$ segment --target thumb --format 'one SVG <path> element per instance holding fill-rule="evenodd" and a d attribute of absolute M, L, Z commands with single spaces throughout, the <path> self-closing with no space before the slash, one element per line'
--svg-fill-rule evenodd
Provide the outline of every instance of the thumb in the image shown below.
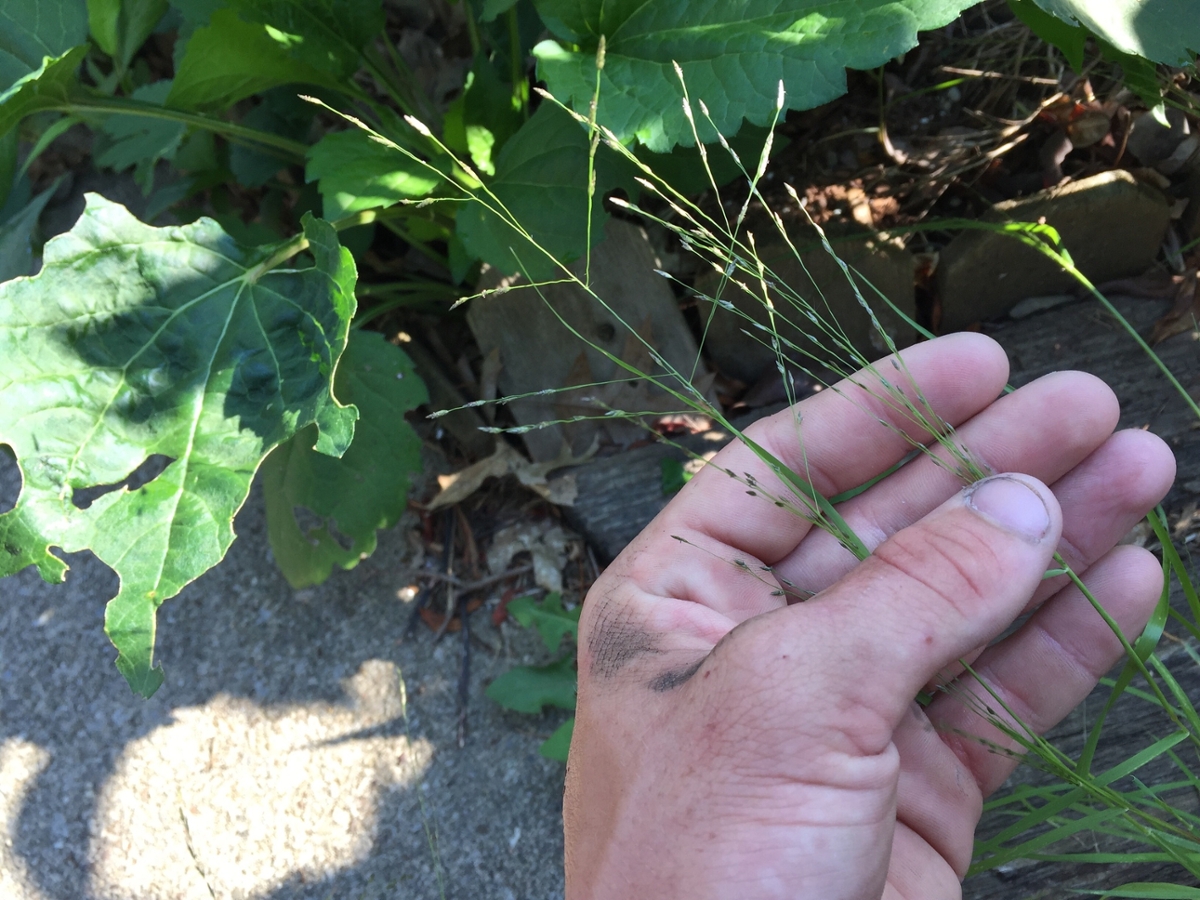
<path fill-rule="evenodd" d="M 1018 474 L 1002 474 L 972 484 L 918 522 L 892 536 L 845 578 L 805 603 L 780 612 L 786 625 L 778 630 L 780 640 L 796 642 L 802 629 L 811 642 L 814 629 L 825 635 L 828 646 L 835 646 L 835 661 L 818 677 L 831 702 L 822 706 L 836 715 L 851 709 L 868 715 L 854 716 L 856 739 L 885 746 L 915 696 L 940 670 L 1001 633 L 1021 613 L 1041 581 L 1056 548 L 1061 530 L 1061 510 L 1051 491 L 1035 478 Z"/>

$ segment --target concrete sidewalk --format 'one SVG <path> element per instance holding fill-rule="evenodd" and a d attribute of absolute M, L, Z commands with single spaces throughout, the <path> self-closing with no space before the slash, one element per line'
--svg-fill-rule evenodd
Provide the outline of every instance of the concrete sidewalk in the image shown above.
<path fill-rule="evenodd" d="M 165 665 L 166 683 L 149 702 L 132 695 L 112 664 L 115 653 L 101 632 L 104 603 L 116 590 L 116 577 L 91 555 L 73 556 L 67 585 L 46 586 L 32 569 L 0 582 L 0 893 L 5 900 L 162 900 L 442 898 L 453 900 L 553 900 L 562 896 L 561 765 L 541 759 L 536 748 L 562 719 L 506 714 L 483 696 L 483 685 L 536 648 L 529 635 L 494 630 L 481 610 L 471 622 L 499 652 L 474 647 L 468 740 L 457 747 L 455 701 L 461 647 L 453 634 L 436 646 L 423 626 L 405 643 L 398 643 L 410 609 L 397 593 L 408 584 L 413 561 L 402 526 L 384 534 L 375 557 L 313 590 L 293 592 L 270 562 L 260 497 L 256 490 L 237 522 L 239 537 L 226 561 L 160 610 L 158 659 Z M 0 510 L 11 506 L 20 484 L 16 466 L 0 455 Z M 401 715 L 401 680 L 408 690 L 408 724 Z"/>

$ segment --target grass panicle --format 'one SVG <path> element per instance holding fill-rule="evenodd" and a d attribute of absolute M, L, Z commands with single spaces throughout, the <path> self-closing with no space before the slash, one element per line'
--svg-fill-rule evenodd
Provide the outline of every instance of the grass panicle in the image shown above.
<path fill-rule="evenodd" d="M 452 182 L 465 199 L 481 204 L 554 265 L 557 276 L 543 281 L 514 280 L 459 300 L 494 298 L 514 289 L 542 292 L 547 286 L 570 284 L 600 306 L 643 346 L 655 368 L 645 372 L 581 334 L 547 301 L 547 306 L 568 332 L 613 364 L 618 378 L 470 403 L 471 407 L 602 387 L 614 383 L 646 381 L 678 403 L 678 411 L 702 414 L 742 442 L 776 479 L 771 485 L 752 473 L 726 471 L 755 495 L 827 531 L 861 561 L 872 551 L 841 517 L 837 507 L 921 454 L 968 484 L 992 474 L 930 405 L 875 311 L 886 306 L 917 332 L 933 337 L 838 257 L 833 241 L 808 217 L 816 244 L 831 256 L 891 356 L 879 363 L 863 355 L 838 321 L 820 284 L 804 266 L 803 248 L 758 188 L 767 171 L 774 131 L 770 128 L 759 156 L 749 167 L 717 131 L 719 147 L 737 167 L 749 190 L 733 216 L 728 215 L 696 117 L 712 125 L 704 100 L 691 97 L 678 66 L 683 107 L 714 202 L 705 207 L 677 190 L 597 122 L 596 109 L 604 48 L 600 43 L 596 92 L 586 117 L 541 90 L 542 97 L 575 118 L 589 134 L 589 224 L 595 197 L 595 154 L 602 143 L 635 169 L 644 201 L 607 198 L 610 204 L 668 231 L 718 277 L 710 296 L 659 272 L 708 306 L 701 328 L 701 349 L 718 310 L 740 317 L 745 333 L 772 351 L 792 413 L 801 464 L 796 471 L 732 424 L 695 384 L 700 355 L 686 373 L 674 367 L 592 287 L 590 249 L 579 266 L 555 260 L 466 163 L 455 161 L 467 177 Z M 1157 652 L 1169 624 L 1181 625 L 1190 640 L 1200 640 L 1200 599 L 1159 508 L 1148 517 L 1163 552 L 1163 590 L 1153 617 L 1140 635 L 1127 637 L 1061 555 L 1046 577 L 1068 577 L 1120 640 L 1127 658 L 1117 677 L 1102 681 L 1109 693 L 1087 730 L 1082 749 L 1073 756 L 1031 730 L 967 665 L 986 696 L 964 690 L 955 681 L 945 687 L 993 727 L 998 738 L 986 743 L 996 753 L 1019 756 L 1049 779 L 1018 785 L 985 805 L 996 830 L 978 839 L 972 874 L 1023 859 L 1081 863 L 1176 863 L 1189 877 L 1200 880 L 1200 817 L 1172 799 L 1181 792 L 1200 793 L 1200 776 L 1186 758 L 1200 759 L 1200 713 Z M 910 444 L 910 453 L 868 484 L 828 498 L 814 488 L 804 448 L 804 423 L 796 405 L 795 372 L 838 394 Z M 966 228 L 996 230 L 1052 259 L 1113 315 L 1156 363 L 1199 419 L 1200 408 L 1132 327 L 1076 267 L 1053 228 L 1043 224 L 941 220 L 894 231 Z M 1162 713 L 1162 729 L 1116 764 L 1097 772 L 1094 765 L 1111 714 L 1120 701 L 1149 703 Z M 755 203 L 807 278 L 806 285 L 790 285 L 763 261 L 760 238 L 746 227 Z M 597 401 L 594 412 L 528 425 L 491 427 L 489 431 L 521 435 L 535 428 L 617 417 L 635 422 L 666 413 L 609 409 Z M 802 602 L 810 593 L 757 563 L 731 557 L 728 561 L 773 595 Z M 1200 892 L 1183 886 L 1137 883 L 1097 893 L 1114 897 L 1200 897 Z M 423 159 L 351 118 L 380 142 L 426 166 Z M 408 123 L 452 159 L 455 155 L 414 119 Z M 1183 612 L 1170 605 L 1172 583 L 1180 585 L 1187 602 Z M 514 268 L 526 274 L 530 262 L 514 250 Z M 683 537 L 675 538 L 698 553 L 716 553 Z M 745 297 L 760 306 L 765 322 L 744 307 Z M 781 82 L 775 111 L 778 121 L 786 100 Z M 801 210 L 806 204 L 790 184 L 786 191 Z M 1200 655 L 1187 643 L 1185 652 L 1200 666 Z M 1138 777 L 1146 769 L 1155 769 L 1153 780 Z M 860 282 L 872 292 L 871 301 L 861 293 Z"/>

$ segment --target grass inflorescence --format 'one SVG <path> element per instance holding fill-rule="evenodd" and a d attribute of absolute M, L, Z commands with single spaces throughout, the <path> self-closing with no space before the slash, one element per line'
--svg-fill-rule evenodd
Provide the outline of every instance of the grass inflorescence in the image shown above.
<path fill-rule="evenodd" d="M 996 753 L 1017 754 L 1048 777 L 1018 785 L 987 804 L 990 822 L 1000 824 L 977 842 L 973 874 L 1021 859 L 1103 864 L 1173 863 L 1200 880 L 1200 815 L 1177 797 L 1200 794 L 1200 771 L 1184 759 L 1200 752 L 1200 713 L 1156 651 L 1170 621 L 1200 641 L 1200 599 L 1177 552 L 1161 508 L 1148 517 L 1163 553 L 1163 592 L 1155 613 L 1141 635 L 1126 636 L 1060 555 L 1047 577 L 1066 575 L 1098 611 L 1122 643 L 1127 658 L 1117 677 L 1103 680 L 1108 694 L 1074 756 L 1032 731 L 992 692 L 992 703 L 961 690 L 957 694 L 1012 745 L 991 745 Z M 706 146 L 699 139 L 696 116 L 712 124 L 704 101 L 691 98 L 683 84 L 683 107 L 715 202 L 704 206 L 677 191 L 597 121 L 595 101 L 584 117 L 543 91 L 543 102 L 557 104 L 586 128 L 591 139 L 590 172 L 601 143 L 635 167 L 646 203 L 609 197 L 609 202 L 648 223 L 664 228 L 716 275 L 716 290 L 699 296 L 709 310 L 699 346 L 718 309 L 742 318 L 745 333 L 771 350 L 784 385 L 799 447 L 804 448 L 804 423 L 796 403 L 794 372 L 838 393 L 910 443 L 913 451 L 893 469 L 922 453 L 967 484 L 991 474 L 932 407 L 898 355 L 896 341 L 875 313 L 886 306 L 918 333 L 933 337 L 876 290 L 869 301 L 859 289 L 860 278 L 839 257 L 820 225 L 808 220 L 821 247 L 833 258 L 890 355 L 881 365 L 866 357 L 843 329 L 787 227 L 758 189 L 768 167 L 774 131 L 769 130 L 759 157 L 748 165 L 718 132 L 719 150 L 733 159 L 749 189 L 733 215 L 725 210 Z M 615 381 L 647 381 L 678 403 L 679 411 L 703 414 L 745 444 L 779 481 L 769 486 L 751 474 L 727 471 L 753 494 L 826 530 L 861 561 L 871 552 L 838 512 L 837 505 L 870 485 L 828 499 L 815 489 L 805 465 L 792 469 L 745 434 L 695 384 L 700 358 L 687 373 L 673 366 L 592 287 L 590 251 L 580 267 L 559 262 L 486 185 L 463 189 L 463 199 L 480 203 L 556 266 L 556 278 L 512 284 L 460 300 L 568 283 L 602 307 L 644 346 L 655 368 L 645 372 L 590 340 L 547 303 L 567 331 L 624 373 Z M 1112 314 L 1155 362 L 1199 418 L 1200 408 L 1132 327 L 1076 267 L 1053 228 L 1044 224 L 941 220 L 919 228 L 980 228 L 1001 232 L 1052 259 Z M 1161 715 L 1161 733 L 1149 735 L 1121 761 L 1097 772 L 1094 762 L 1113 708 L 1120 701 L 1152 704 Z M 746 226 L 752 203 L 759 205 L 772 229 L 809 278 L 804 286 L 790 285 L 762 260 L 759 238 Z M 489 430 L 520 434 L 537 427 L 616 417 L 641 422 L 648 413 L 597 406 L 595 413 Z M 1105 897 L 1200 897 L 1200 890 L 1157 882 L 1111 888 Z M 760 572 L 744 560 L 730 559 L 774 594 L 798 602 L 808 595 L 767 568 Z M 604 386 L 613 381 L 548 389 L 487 402 L 498 403 Z M 765 316 L 753 315 L 728 297 L 735 292 L 759 303 Z M 1170 605 L 1171 586 L 1178 583 L 1187 601 L 1182 611 Z M 375 139 L 423 164 L 410 151 L 373 132 Z M 430 131 L 413 119 L 410 124 L 453 157 Z M 588 221 L 596 199 L 594 174 L 590 178 Z M 780 82 L 775 119 L 785 108 L 784 86 Z M 526 273 L 529 264 L 514 249 L 514 267 Z M 1140 775 L 1156 767 L 1169 771 L 1145 782 Z M 597 60 L 597 85 L 604 65 L 603 38 Z M 1200 655 L 1186 643 L 1186 654 L 1200 666 Z M 805 209 L 799 194 L 788 185 L 793 202 Z M 679 538 L 698 553 L 712 552 Z M 685 292 L 698 294 L 694 286 L 677 283 Z"/>

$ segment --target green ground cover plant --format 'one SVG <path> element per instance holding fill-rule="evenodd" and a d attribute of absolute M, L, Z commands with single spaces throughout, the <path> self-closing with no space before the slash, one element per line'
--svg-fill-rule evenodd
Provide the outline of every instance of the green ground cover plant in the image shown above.
<path fill-rule="evenodd" d="M 820 285 L 786 286 L 761 260 L 745 223 L 748 206 L 715 218 L 676 187 L 690 181 L 715 191 L 736 175 L 759 202 L 777 121 L 844 93 L 847 68 L 870 69 L 914 47 L 919 30 L 941 27 L 973 4 L 967 0 L 752 0 L 700 12 L 677 0 L 630 3 L 463 0 L 474 58 L 455 99 L 444 107 L 427 95 L 388 35 L 383 7 L 360 0 L 0 0 L 8 41 L 0 50 L 0 216 L 0 440 L 21 467 L 23 488 L 14 508 L 0 514 L 0 577 L 34 564 L 49 582 L 66 576 L 59 552 L 90 549 L 121 576 L 105 620 L 119 669 L 134 690 L 149 696 L 164 678 L 153 657 L 157 608 L 222 558 L 234 537 L 232 523 L 261 467 L 274 556 L 293 585 L 313 584 L 365 557 L 403 510 L 420 440 L 402 416 L 428 399 L 406 353 L 365 326 L 392 309 L 470 298 L 481 264 L 524 276 L 530 288 L 567 279 L 594 298 L 586 265 L 610 203 L 667 229 L 723 276 L 709 307 L 738 311 L 723 293 L 729 287 L 757 296 L 770 312 L 769 324 L 745 323 L 776 355 L 780 369 L 847 375 L 870 364 L 822 310 Z M 1160 613 L 1143 636 L 1124 636 L 1130 662 L 1111 688 L 1158 704 L 1170 733 L 1109 773 L 1090 770 L 1100 726 L 1082 759 L 1071 760 L 1029 733 L 1013 732 L 1059 781 L 1006 799 L 1015 824 L 980 850 L 980 866 L 1035 854 L 1083 828 L 1131 836 L 1200 877 L 1193 816 L 1163 810 L 1158 788 L 1124 786 L 1138 768 L 1165 755 L 1178 762 L 1181 783 L 1200 786 L 1174 747 L 1200 743 L 1200 717 L 1152 654 L 1169 611 L 1166 588 Z M 1143 15 L 1132 5 L 1012 0 L 1017 15 L 1070 58 L 1090 39 L 1117 61 L 1152 110 L 1177 102 L 1153 65 L 1192 63 L 1200 21 L 1164 7 Z M 51 191 L 32 196 L 27 170 L 68 129 L 81 124 L 91 130 L 94 163 L 133 174 L 149 198 L 147 219 L 169 213 L 171 224 L 147 225 L 116 204 L 93 195 L 75 228 L 45 245 L 39 274 L 31 275 L 36 220 Z M 517 670 L 491 685 L 490 696 L 516 710 L 572 705 L 574 614 L 554 595 L 509 606 L 560 658 L 539 670 Z M 739 432 L 690 380 L 646 346 L 658 368 L 646 373 L 609 354 L 615 364 L 731 430 L 786 484 L 787 492 L 763 497 L 827 529 L 861 559 L 869 552 L 826 497 Z M 359 283 L 359 263 L 382 232 L 443 266 L 449 278 Z M 979 468 L 932 409 L 896 389 L 882 398 L 922 425 L 965 482 L 981 476 Z M 1082 279 L 1051 228 L 1013 225 L 1006 229 Z M 1191 605 L 1182 626 L 1200 639 L 1200 601 L 1165 539 L 1164 577 L 1180 578 Z M 1200 896 L 1181 887 L 1128 887 L 1109 896 Z M 233 202 L 245 191 L 256 191 L 261 215 L 247 224 Z M 143 50 L 160 36 L 171 38 L 168 69 Z M 569 722 L 554 735 L 545 752 L 561 756 L 570 740 Z M 812 346 L 782 336 L 789 320 L 811 336 Z M 530 92 L 529 54 L 546 90 Z M 859 296 L 864 310 L 879 308 L 888 298 Z M 780 238 L 793 237 L 772 213 Z"/>

